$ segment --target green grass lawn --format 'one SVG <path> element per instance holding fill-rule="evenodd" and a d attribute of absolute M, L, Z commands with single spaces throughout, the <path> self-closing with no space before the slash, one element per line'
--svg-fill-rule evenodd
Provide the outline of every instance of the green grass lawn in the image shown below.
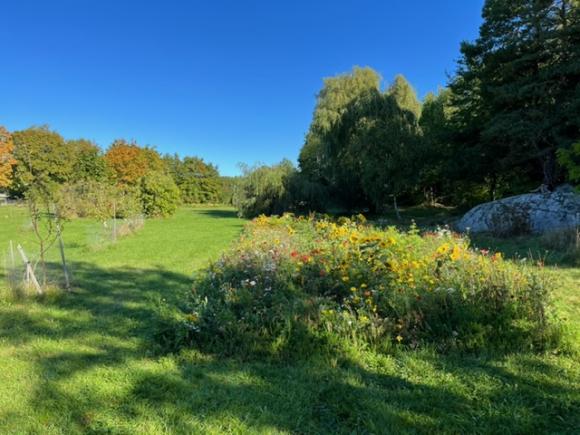
<path fill-rule="evenodd" d="M 160 298 L 175 304 L 190 287 L 192 274 L 231 243 L 244 225 L 231 209 L 181 209 L 172 219 L 147 221 L 144 229 L 110 246 L 95 247 L 93 242 L 101 224 L 83 219 L 67 223 L 64 238 L 74 279 L 74 293 L 37 301 L 12 299 L 2 279 L 0 310 L 0 433 L 68 434 L 73 433 L 400 433 L 404 432 L 493 433 L 577 433 L 580 422 L 580 367 L 578 353 L 534 355 L 524 354 L 493 356 L 443 356 L 427 351 L 378 356 L 369 352 L 355 355 L 348 361 L 297 361 L 291 364 L 222 360 L 193 350 L 161 357 L 152 353 L 151 328 L 159 315 L 156 306 Z M 578 352 L 580 268 L 550 266 L 549 272 L 560 281 L 556 300 L 563 317 L 568 317 L 570 340 Z M 0 248 L 3 252 L 11 239 L 22 244 L 31 255 L 34 248 L 32 235 L 26 226 L 26 210 L 7 206 L 0 209 Z M 53 249 L 50 260 L 56 261 L 58 252 Z"/>

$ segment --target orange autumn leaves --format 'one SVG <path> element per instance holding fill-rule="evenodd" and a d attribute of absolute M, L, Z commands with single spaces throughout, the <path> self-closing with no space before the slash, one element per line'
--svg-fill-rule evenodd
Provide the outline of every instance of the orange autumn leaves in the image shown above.
<path fill-rule="evenodd" d="M 105 154 L 105 160 L 114 173 L 116 180 L 119 184 L 130 185 L 136 185 L 140 179 L 150 172 L 155 171 L 161 171 L 163 168 L 163 163 L 159 155 L 155 150 L 148 148 L 142 148 L 133 143 L 129 143 L 123 140 L 116 140 Z"/>
<path fill-rule="evenodd" d="M 11 135 L 4 127 L 0 126 L 0 189 L 9 188 L 12 182 L 13 166 L 17 163 L 13 156 L 14 147 Z"/>

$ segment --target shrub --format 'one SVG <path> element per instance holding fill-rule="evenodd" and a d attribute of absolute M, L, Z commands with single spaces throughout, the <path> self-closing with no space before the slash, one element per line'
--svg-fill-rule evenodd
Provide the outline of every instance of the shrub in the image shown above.
<path fill-rule="evenodd" d="M 153 217 L 164 217 L 174 214 L 179 204 L 180 198 L 180 191 L 171 177 L 162 173 L 155 172 L 145 176 L 141 179 L 140 192 L 140 196 L 143 212 L 146 216 Z"/>
<path fill-rule="evenodd" d="M 573 264 L 580 264 L 580 228 L 569 228 L 548 232 L 543 234 L 540 240 L 542 245 L 546 248 L 560 253 L 563 261 Z"/>
<path fill-rule="evenodd" d="M 80 217 L 88 217 L 100 219 L 105 221 L 113 217 L 122 218 L 126 218 L 141 214 L 141 207 L 137 189 L 125 186 L 115 186 L 105 182 L 90 180 L 85 180 L 72 183 L 67 183 L 60 186 L 56 202 L 60 214 L 65 218 L 70 219 Z"/>
<path fill-rule="evenodd" d="M 140 196 L 140 190 L 136 187 L 123 185 L 115 187 L 114 196 L 114 214 L 116 219 L 130 219 L 143 214 Z"/>
<path fill-rule="evenodd" d="M 328 189 L 319 183 L 310 181 L 287 160 L 283 160 L 281 163 L 271 166 L 243 167 L 244 175 L 237 180 L 232 201 L 237 208 L 240 216 L 252 218 L 261 214 L 270 215 L 289 210 L 301 212 L 307 211 L 320 211 L 326 208 L 329 195 Z"/>
<path fill-rule="evenodd" d="M 264 165 L 255 167 L 243 167 L 243 176 L 239 179 L 236 190 L 234 193 L 233 202 L 237 209 L 240 216 L 245 217 L 255 217 L 261 214 L 269 214 L 280 213 L 287 208 L 287 199 L 288 195 L 286 185 L 286 180 L 296 171 L 289 160 L 285 160 L 276 165 L 268 166 Z"/>
<path fill-rule="evenodd" d="M 210 266 L 196 282 L 185 322 L 191 343 L 225 354 L 285 356 L 291 354 L 309 355 L 316 351 L 336 352 L 336 346 L 368 346 L 385 351 L 394 346 L 414 348 L 432 344 L 442 351 L 456 349 L 461 351 L 530 349 L 541 349 L 551 344 L 556 336 L 549 305 L 550 285 L 541 272 L 525 262 L 518 264 L 504 261 L 500 255 L 470 249 L 468 240 L 443 230 L 421 236 L 415 227 L 403 233 L 393 228 L 379 230 L 365 224 L 363 220 L 342 219 L 338 222 L 315 218 L 259 217 L 249 224 L 236 247 Z"/>
<path fill-rule="evenodd" d="M 59 211 L 63 217 L 70 219 L 80 217 L 92 217 L 106 219 L 111 218 L 113 211 L 113 204 L 115 196 L 115 190 L 114 186 L 101 182 L 88 180 L 71 183 L 64 184 L 60 187 L 57 199 L 57 204 Z"/>

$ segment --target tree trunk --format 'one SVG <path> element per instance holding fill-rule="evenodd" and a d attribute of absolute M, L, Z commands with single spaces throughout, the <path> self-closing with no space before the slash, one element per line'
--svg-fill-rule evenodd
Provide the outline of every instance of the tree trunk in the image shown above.
<path fill-rule="evenodd" d="M 401 220 L 401 218 L 397 203 L 396 195 L 393 195 L 393 205 L 396 215 L 397 219 L 400 220 Z"/>
<path fill-rule="evenodd" d="M 490 180 L 490 186 L 489 184 L 490 192 L 490 199 L 491 201 L 495 201 L 496 200 L 497 182 L 497 178 L 495 174 L 492 174 Z"/>
<path fill-rule="evenodd" d="M 556 161 L 555 156 L 553 150 L 550 150 L 547 155 L 543 163 L 543 174 L 544 178 L 543 183 L 549 191 L 553 191 L 555 184 L 556 165 Z"/>

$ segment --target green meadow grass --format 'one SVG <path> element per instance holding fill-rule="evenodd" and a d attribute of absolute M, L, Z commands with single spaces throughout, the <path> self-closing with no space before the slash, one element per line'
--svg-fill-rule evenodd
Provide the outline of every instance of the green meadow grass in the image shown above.
<path fill-rule="evenodd" d="M 243 225 L 230 208 L 183 209 L 167 220 L 148 220 L 141 231 L 108 246 L 94 243 L 102 224 L 85 219 L 67 223 L 63 239 L 73 275 L 73 293 L 21 299 L 13 297 L 2 279 L 0 287 L 0 433 L 40 434 L 109 433 L 115 434 L 214 433 L 576 433 L 580 424 L 580 372 L 578 352 L 580 268 L 549 266 L 549 272 L 560 282 L 556 297 L 561 316 L 567 318 L 570 351 L 565 353 L 497 355 L 443 356 L 427 350 L 379 356 L 364 351 L 351 355 L 350 360 L 302 361 L 287 364 L 252 361 L 225 360 L 193 350 L 176 355 L 159 356 L 152 352 L 151 331 L 158 317 L 157 303 L 163 299 L 170 304 L 179 304 L 183 294 L 190 289 L 192 274 L 222 251 L 237 237 Z M 22 244 L 32 256 L 35 242 L 27 226 L 26 209 L 3 206 L 0 210 L 0 252 L 6 251 L 10 239 Z M 50 261 L 58 260 L 58 250 L 51 250 Z"/>

